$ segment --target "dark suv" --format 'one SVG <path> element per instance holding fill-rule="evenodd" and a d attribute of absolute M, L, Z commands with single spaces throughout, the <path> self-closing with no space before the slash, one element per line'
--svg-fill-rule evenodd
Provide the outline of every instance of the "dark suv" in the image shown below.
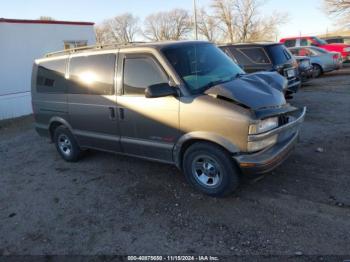
<path fill-rule="evenodd" d="M 232 44 L 219 46 L 220 48 L 248 73 L 260 71 L 276 71 L 288 80 L 288 92 L 296 93 L 301 83 L 298 73 L 298 65 L 292 54 L 280 43 L 247 43 L 245 44 Z"/>
<path fill-rule="evenodd" d="M 223 196 L 235 190 L 239 184 L 240 174 L 260 174 L 272 170 L 287 158 L 297 140 L 301 123 L 304 118 L 306 109 L 299 110 L 286 102 L 283 91 L 288 82 L 276 72 L 262 72 L 246 75 L 232 60 L 213 44 L 206 42 L 164 42 L 122 46 L 101 46 L 70 50 L 50 55 L 35 62 L 33 70 L 32 91 L 32 100 L 36 129 L 40 135 L 49 137 L 54 142 L 59 153 L 65 161 L 77 161 L 83 151 L 90 148 L 173 164 L 182 170 L 190 184 L 203 192 L 212 196 Z"/>

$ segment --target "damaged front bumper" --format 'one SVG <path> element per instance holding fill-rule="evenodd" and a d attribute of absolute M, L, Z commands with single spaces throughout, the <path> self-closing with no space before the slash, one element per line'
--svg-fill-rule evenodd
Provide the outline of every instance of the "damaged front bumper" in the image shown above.
<path fill-rule="evenodd" d="M 257 175 L 261 174 L 266 173 L 274 169 L 278 166 L 285 160 L 293 150 L 294 146 L 298 139 L 300 127 L 305 118 L 306 112 L 306 107 L 304 107 L 300 114 L 294 119 L 288 123 L 278 128 L 272 130 L 268 132 L 256 135 L 250 135 L 248 141 L 257 141 L 261 140 L 266 139 L 272 136 L 278 135 L 278 142 L 274 145 L 257 153 L 236 155 L 234 158 L 241 170 L 243 174 L 248 175 Z"/>

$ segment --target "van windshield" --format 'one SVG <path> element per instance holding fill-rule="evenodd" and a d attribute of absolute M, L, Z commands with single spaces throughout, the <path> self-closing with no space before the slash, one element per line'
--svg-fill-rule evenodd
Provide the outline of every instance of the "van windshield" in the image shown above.
<path fill-rule="evenodd" d="M 315 41 L 320 45 L 325 45 L 328 43 L 326 41 L 321 39 L 317 37 L 312 37 L 314 41 Z"/>
<path fill-rule="evenodd" d="M 164 54 L 175 70 L 185 83 L 192 93 L 197 94 L 203 92 L 207 89 L 218 84 L 231 81 L 245 72 L 229 58 L 225 53 L 215 46 L 209 43 L 199 44 L 197 43 L 185 45 L 172 47 L 168 47 L 162 50 Z"/>

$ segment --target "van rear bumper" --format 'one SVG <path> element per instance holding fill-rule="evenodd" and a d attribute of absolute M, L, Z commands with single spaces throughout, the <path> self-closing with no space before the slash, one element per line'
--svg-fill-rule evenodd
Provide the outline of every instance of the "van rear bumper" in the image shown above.
<path fill-rule="evenodd" d="M 283 142 L 279 143 L 268 149 L 254 154 L 240 155 L 234 157 L 240 168 L 242 173 L 245 175 L 258 175 L 266 173 L 271 171 L 284 162 L 288 157 L 292 151 L 298 139 L 299 135 L 299 131 L 297 131 L 291 138 Z"/>

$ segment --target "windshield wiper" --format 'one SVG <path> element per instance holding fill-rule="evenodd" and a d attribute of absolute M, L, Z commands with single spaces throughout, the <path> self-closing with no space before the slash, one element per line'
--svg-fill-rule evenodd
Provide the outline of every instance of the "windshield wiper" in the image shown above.
<path fill-rule="evenodd" d="M 220 80 L 215 80 L 217 81 L 212 81 L 207 84 L 206 85 L 202 87 L 202 89 L 206 89 L 214 86 L 220 84 L 227 82 L 228 81 Z"/>
<path fill-rule="evenodd" d="M 202 89 L 207 89 L 216 85 L 217 85 L 229 82 L 240 77 L 245 74 L 239 74 L 239 73 L 234 76 L 230 77 L 229 79 L 223 80 L 222 79 L 214 81 L 209 82 L 209 83 L 202 87 Z"/>

